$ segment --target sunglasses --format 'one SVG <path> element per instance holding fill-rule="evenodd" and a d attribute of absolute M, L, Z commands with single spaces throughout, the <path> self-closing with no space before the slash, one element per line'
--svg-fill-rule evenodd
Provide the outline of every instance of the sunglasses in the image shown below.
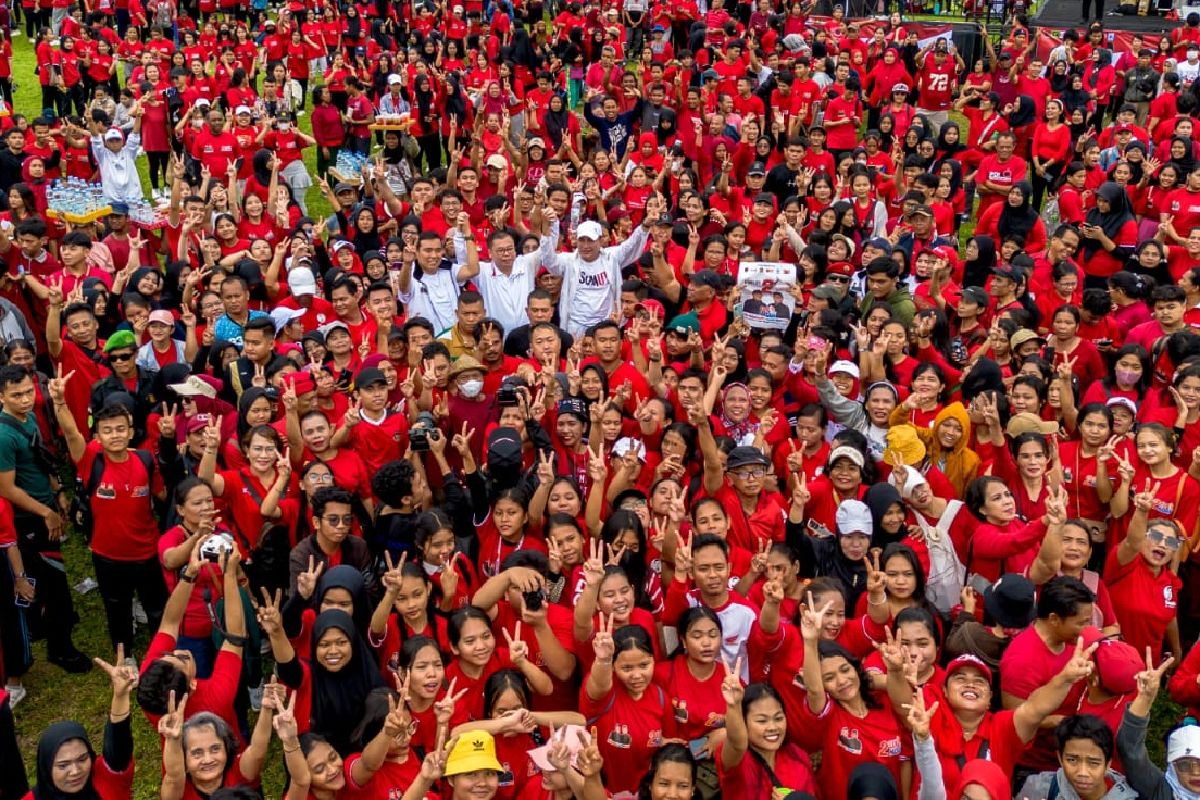
<path fill-rule="evenodd" d="M 130 360 L 135 357 L 135 353 L 110 353 L 107 357 L 110 362 L 122 362 Z"/>
<path fill-rule="evenodd" d="M 840 283 L 844 283 L 848 284 L 850 281 L 850 277 L 842 275 L 827 275 L 827 280 L 831 282 Z"/>
<path fill-rule="evenodd" d="M 1168 535 L 1159 530 L 1152 530 L 1147 535 L 1150 541 L 1157 545 L 1163 545 L 1170 549 L 1177 549 L 1183 544 L 1179 537 L 1172 535 Z"/>

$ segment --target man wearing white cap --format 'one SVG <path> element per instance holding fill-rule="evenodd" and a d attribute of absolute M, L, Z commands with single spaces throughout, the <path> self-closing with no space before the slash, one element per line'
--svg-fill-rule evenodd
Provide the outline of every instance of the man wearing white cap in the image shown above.
<path fill-rule="evenodd" d="M 329 301 L 317 295 L 317 288 L 315 278 L 308 261 L 304 260 L 292 266 L 288 273 L 287 280 L 290 296 L 283 299 L 276 304 L 277 308 L 294 309 L 304 312 L 302 319 L 304 330 L 311 331 L 335 319 L 336 315 L 332 305 Z"/>
<path fill-rule="evenodd" d="M 401 88 L 404 82 L 400 74 L 391 73 L 387 78 L 388 92 L 381 97 L 378 104 L 378 114 L 383 115 L 396 116 L 403 114 L 410 113 L 410 105 L 401 94 Z"/>
<path fill-rule="evenodd" d="M 664 209 L 665 203 L 660 194 L 648 200 L 644 221 L 624 242 L 605 248 L 599 242 L 605 231 L 600 224 L 591 220 L 581 223 L 576 230 L 577 250 L 573 253 L 550 253 L 542 263 L 551 274 L 563 277 L 559 306 L 561 325 L 574 337 L 582 337 L 591 326 L 612 316 L 620 307 L 620 294 L 623 268 L 633 263 L 645 249 L 651 224 Z M 551 227 L 557 223 L 550 211 Z"/>
<path fill-rule="evenodd" d="M 252 109 L 246 105 L 240 105 L 235 108 L 234 115 L 234 124 L 230 129 L 231 134 L 237 142 L 237 153 L 242 162 L 238 172 L 239 192 L 244 187 L 245 181 L 252 172 L 252 160 L 254 154 L 260 146 L 257 140 L 259 130 L 253 123 Z"/>
<path fill-rule="evenodd" d="M 116 128 L 106 128 L 89 117 L 88 125 L 91 132 L 91 148 L 98 166 L 105 199 L 110 202 L 139 202 L 143 200 L 143 192 L 135 161 L 141 142 L 140 132 L 144 110 L 141 98 L 133 104 L 130 114 L 135 120 L 132 131 L 127 138 Z"/>

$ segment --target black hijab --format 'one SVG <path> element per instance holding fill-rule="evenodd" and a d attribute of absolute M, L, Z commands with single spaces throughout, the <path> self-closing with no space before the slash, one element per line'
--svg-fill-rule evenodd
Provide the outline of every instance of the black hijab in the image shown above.
<path fill-rule="evenodd" d="M 1010 114 L 1008 118 L 1008 123 L 1011 129 L 1016 129 L 1031 124 L 1037 120 L 1037 110 L 1033 99 L 1027 96 L 1022 95 L 1017 98 L 1016 108 Z"/>
<path fill-rule="evenodd" d="M 1051 91 L 1057 94 L 1061 94 L 1070 88 L 1072 76 L 1069 66 L 1065 60 L 1060 59 L 1049 66 L 1049 78 Z M 1067 70 L 1061 75 L 1055 72 L 1055 67 L 1060 63 L 1067 65 Z"/>
<path fill-rule="evenodd" d="M 1030 231 L 1034 228 L 1039 218 L 1038 212 L 1031 207 L 1032 187 L 1028 182 L 1022 181 L 1017 183 L 1012 187 L 1021 191 L 1023 196 L 1022 204 L 1016 208 L 1012 207 L 1005 197 L 998 221 L 998 232 L 1002 240 L 1013 235 L 1019 235 L 1027 242 Z"/>
<path fill-rule="evenodd" d="M 551 144 L 556 151 L 561 145 L 569 130 L 569 116 L 570 112 L 564 97 L 561 111 L 556 112 L 548 107 L 546 114 L 546 123 L 547 133 Z"/>
<path fill-rule="evenodd" d="M 274 405 L 266 389 L 256 386 L 246 388 L 239 399 L 237 414 L 237 435 L 239 444 L 250 430 L 250 426 L 246 420 L 247 415 L 254 402 L 260 398 L 265 398 Z"/>
<path fill-rule="evenodd" d="M 1085 219 L 1086 224 L 1100 227 L 1110 240 L 1116 241 L 1120 230 L 1127 222 L 1134 219 L 1129 199 L 1124 189 L 1119 185 L 1110 181 L 1103 184 L 1096 190 L 1097 199 L 1104 199 L 1110 206 L 1108 213 L 1101 213 L 1098 207 L 1091 209 Z M 1085 258 L 1092 256 L 1102 248 L 1098 240 L 1081 236 L 1080 254 Z"/>
<path fill-rule="evenodd" d="M 885 547 L 891 543 L 900 541 L 907 536 L 906 526 L 902 524 L 898 533 L 893 535 L 885 533 L 882 526 L 883 518 L 891 507 L 898 503 L 903 507 L 902 499 L 899 492 L 894 485 L 889 482 L 881 482 L 872 485 L 863 496 L 862 500 L 869 508 L 872 518 L 874 534 L 871 544 L 876 547 Z"/>
<path fill-rule="evenodd" d="M 270 163 L 272 156 L 271 150 L 263 148 L 256 151 L 252 158 L 252 167 L 254 176 L 257 182 L 265 187 L 270 185 L 271 174 Z"/>
<path fill-rule="evenodd" d="M 1183 144 L 1185 149 L 1185 154 L 1183 158 L 1177 159 L 1172 157 L 1168 163 L 1174 164 L 1180 171 L 1181 182 L 1195 167 L 1196 161 L 1194 155 L 1194 150 L 1193 143 L 1190 137 L 1176 135 L 1171 138 L 1171 144 L 1177 141 Z"/>
<path fill-rule="evenodd" d="M 330 744 L 344 757 L 352 750 L 352 736 L 355 728 L 363 716 L 365 701 L 372 689 L 385 685 L 372 657 L 358 633 L 350 615 L 340 610 L 327 610 L 318 615 L 314 623 L 311 636 L 312 730 L 326 737 Z M 329 672 L 316 657 L 318 642 L 331 629 L 341 630 L 351 642 L 351 658 L 339 671 Z"/>
<path fill-rule="evenodd" d="M 866 762 L 858 765 L 851 773 L 846 792 L 846 800 L 864 800 L 869 797 L 878 800 L 899 800 L 899 794 L 895 780 L 887 768 L 878 762 Z"/>
<path fill-rule="evenodd" d="M 978 235 L 974 237 L 979 255 L 978 259 L 966 261 L 964 265 L 964 275 L 963 284 L 964 288 L 970 286 L 983 286 L 997 262 L 997 250 L 994 240 L 988 235 Z"/>
<path fill-rule="evenodd" d="M 74 721 L 59 721 L 48 726 L 39 739 L 36 757 L 36 787 L 31 791 L 35 800 L 100 800 L 100 794 L 96 791 L 91 775 L 82 791 L 70 794 L 61 791 L 55 786 L 52 776 L 53 763 L 60 748 L 69 741 L 82 740 L 95 768 L 96 756 L 83 725 Z"/>
<path fill-rule="evenodd" d="M 317 589 L 313 596 L 313 605 L 318 611 L 326 594 L 333 589 L 343 589 L 351 595 L 353 606 L 352 619 L 360 635 L 365 635 L 369 628 L 372 609 L 366 594 L 364 577 L 360 571 L 353 566 L 342 564 L 329 569 L 320 578 Z"/>
<path fill-rule="evenodd" d="M 958 153 L 966 149 L 962 141 L 962 135 L 961 130 L 957 123 L 949 121 L 941 126 L 938 133 L 936 141 L 936 149 L 939 153 L 938 160 L 943 160 L 947 158 L 952 158 Z M 952 128 L 959 133 L 959 140 L 954 143 L 949 143 L 946 139 L 946 132 Z"/>

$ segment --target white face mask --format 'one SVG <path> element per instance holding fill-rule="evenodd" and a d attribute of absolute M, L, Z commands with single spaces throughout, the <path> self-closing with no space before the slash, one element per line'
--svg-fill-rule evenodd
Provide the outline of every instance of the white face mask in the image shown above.
<path fill-rule="evenodd" d="M 190 122 L 194 128 L 199 128 L 203 126 L 204 122 L 202 119 L 194 119 Z"/>
<path fill-rule="evenodd" d="M 1189 61 L 1195 61 L 1200 55 L 1200 51 L 1192 50 L 1187 50 L 1187 57 Z"/>
<path fill-rule="evenodd" d="M 286 122 L 282 122 L 278 124 L 278 131 L 285 132 L 290 130 L 291 124 Z"/>
<path fill-rule="evenodd" d="M 468 399 L 472 399 L 478 396 L 482 391 L 484 384 L 483 380 L 475 379 L 470 380 L 459 382 L 459 392 L 461 396 Z"/>

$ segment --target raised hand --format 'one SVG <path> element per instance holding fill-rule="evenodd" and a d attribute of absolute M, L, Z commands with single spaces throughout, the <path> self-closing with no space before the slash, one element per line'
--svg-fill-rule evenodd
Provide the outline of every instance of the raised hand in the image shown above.
<path fill-rule="evenodd" d="M 831 611 L 833 604 L 832 600 L 816 611 L 812 592 L 807 593 L 807 604 L 801 607 L 801 631 L 805 642 L 815 642 L 819 641 L 826 616 Z"/>
<path fill-rule="evenodd" d="M 281 741 L 289 744 L 298 740 L 298 725 L 294 714 L 297 696 L 297 692 L 290 692 L 285 703 L 277 706 L 271 721 L 276 734 Z"/>
<path fill-rule="evenodd" d="M 905 706 L 908 710 L 907 721 L 914 735 L 923 741 L 930 738 L 930 724 L 941 703 L 936 701 L 927 710 L 925 706 L 923 692 L 919 690 L 913 693 L 912 703 Z"/>
<path fill-rule="evenodd" d="M 435 715 L 439 726 L 443 727 L 448 726 L 452 718 L 456 704 L 468 693 L 469 687 L 455 693 L 457 678 L 452 678 L 442 699 L 434 703 Z"/>
<path fill-rule="evenodd" d="M 1094 664 L 1092 656 L 1101 643 L 1095 642 L 1090 647 L 1084 648 L 1084 640 L 1081 635 L 1076 642 L 1071 659 L 1066 663 L 1060 672 L 1058 677 L 1067 684 L 1073 684 L 1088 677 L 1093 670 Z"/>
<path fill-rule="evenodd" d="M 514 665 L 518 667 L 528 659 L 529 651 L 528 644 L 520 638 L 521 632 L 521 621 L 518 620 L 515 624 L 514 629 L 511 635 L 507 629 L 501 629 L 508 646 L 510 658 Z"/>
<path fill-rule="evenodd" d="M 725 672 L 721 687 L 722 696 L 727 706 L 740 707 L 745 692 L 740 677 L 742 660 L 740 656 L 732 666 L 722 652 L 721 659 Z"/>
<path fill-rule="evenodd" d="M 1144 490 L 1136 494 L 1134 498 L 1134 506 L 1136 511 L 1147 514 L 1153 510 L 1155 501 L 1160 487 L 1160 482 L 1154 481 L 1153 483 L 1150 478 L 1147 478 Z"/>
<path fill-rule="evenodd" d="M 615 643 L 613 637 L 613 633 L 615 625 L 615 615 L 605 615 L 602 611 L 599 616 L 597 629 L 594 634 L 592 644 L 596 662 L 611 665 L 615 652 Z"/>
<path fill-rule="evenodd" d="M 306 600 L 311 599 L 316 590 L 318 581 L 324 569 L 324 562 L 316 562 L 314 556 L 310 555 L 308 561 L 308 569 L 297 575 L 297 590 L 300 596 Z M 385 585 L 388 576 L 385 574 L 384 581 Z"/>
<path fill-rule="evenodd" d="M 93 662 L 103 671 L 108 674 L 112 687 L 113 697 L 128 697 L 137 686 L 139 678 L 137 668 L 125 664 L 125 655 L 123 642 L 117 644 L 115 663 L 111 664 L 98 657 L 93 658 Z"/>
<path fill-rule="evenodd" d="M 65 389 L 68 382 L 75 374 L 74 370 L 64 375 L 63 368 L 63 364 L 59 363 L 56 368 L 56 377 L 50 380 L 47 387 L 48 393 L 51 399 L 54 404 L 61 404 L 65 402 Z"/>
<path fill-rule="evenodd" d="M 167 700 L 167 713 L 160 718 L 158 726 L 158 733 L 165 739 L 181 741 L 185 710 L 189 694 L 185 693 L 177 700 L 175 691 L 170 689 Z"/>
<path fill-rule="evenodd" d="M 265 587 L 261 587 L 264 603 L 258 607 L 256 616 L 263 633 L 269 636 L 282 631 L 282 624 L 281 607 L 283 598 L 281 589 L 277 589 L 273 597 Z"/>

